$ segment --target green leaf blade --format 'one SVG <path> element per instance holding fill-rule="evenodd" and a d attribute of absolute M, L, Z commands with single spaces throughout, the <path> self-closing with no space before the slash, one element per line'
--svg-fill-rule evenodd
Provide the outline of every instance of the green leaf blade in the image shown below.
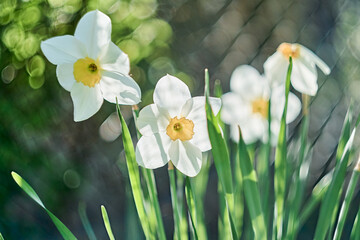
<path fill-rule="evenodd" d="M 13 171 L 11 174 L 14 180 L 19 186 L 20 188 L 24 190 L 26 194 L 30 197 L 45 210 L 62 236 L 65 240 L 73 240 L 77 239 L 67 227 L 51 212 L 46 208 L 39 197 L 35 191 L 20 175 Z"/>

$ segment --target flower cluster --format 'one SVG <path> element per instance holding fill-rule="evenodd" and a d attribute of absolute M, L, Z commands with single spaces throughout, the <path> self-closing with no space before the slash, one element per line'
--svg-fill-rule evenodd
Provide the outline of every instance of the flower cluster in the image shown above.
<path fill-rule="evenodd" d="M 51 38 L 41 43 L 41 49 L 50 62 L 57 65 L 56 73 L 60 84 L 65 90 L 69 91 L 74 105 L 74 121 L 86 120 L 97 112 L 100 108 L 104 99 L 112 103 L 117 101 L 121 104 L 132 105 L 139 103 L 141 98 L 140 88 L 137 84 L 129 75 L 130 66 L 128 56 L 119 49 L 111 40 L 111 20 L 106 15 L 97 10 L 88 13 L 83 16 L 77 26 L 74 36 L 67 35 Z M 223 105 L 221 117 L 224 122 L 231 125 L 231 135 L 234 140 L 238 140 L 238 125 L 242 130 L 245 142 L 250 143 L 258 140 L 267 141 L 269 137 L 275 143 L 280 127 L 280 121 L 285 102 L 285 89 L 284 85 L 290 56 L 293 60 L 293 71 L 291 75 L 291 83 L 295 89 L 305 94 L 314 95 L 317 90 L 317 78 L 316 65 L 327 75 L 330 71 L 329 67 L 311 51 L 298 44 L 283 43 L 271 57 L 264 64 L 265 74 L 261 75 L 251 66 L 243 65 L 236 68 L 231 77 L 230 85 L 231 91 L 222 96 Z M 155 88 L 153 97 L 154 103 L 143 108 L 140 112 L 136 124 L 142 136 L 137 143 L 136 152 L 136 159 L 139 165 L 143 167 L 153 169 L 161 167 L 171 161 L 179 171 L 188 176 L 194 176 L 199 173 L 202 163 L 202 153 L 211 149 L 207 128 L 207 121 L 205 111 L 205 97 L 191 97 L 188 87 L 179 79 L 170 75 L 166 75 L 159 80 Z M 286 122 L 292 122 L 300 112 L 301 104 L 298 98 L 290 92 Z M 215 116 L 219 111 L 221 106 L 221 100 L 217 98 L 209 98 Z M 272 136 L 268 136 L 269 131 L 268 127 L 269 117 L 271 118 L 271 132 Z"/>

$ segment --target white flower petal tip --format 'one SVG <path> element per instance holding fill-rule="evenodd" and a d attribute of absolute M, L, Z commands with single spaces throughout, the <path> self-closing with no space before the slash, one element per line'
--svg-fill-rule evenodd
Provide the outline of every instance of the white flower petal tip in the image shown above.
<path fill-rule="evenodd" d="M 309 49 L 299 44 L 281 43 L 274 54 L 268 58 L 264 64 L 264 68 L 265 76 L 273 83 L 281 83 L 285 82 L 286 78 L 289 57 L 292 57 L 293 63 L 293 70 L 291 74 L 291 82 L 295 89 L 300 92 L 305 94 L 312 95 L 312 96 L 316 94 L 318 88 L 317 83 L 317 72 L 316 65 L 320 68 L 324 74 L 329 75 L 331 70 L 328 65 Z"/>
<path fill-rule="evenodd" d="M 140 111 L 137 121 L 137 127 L 142 135 L 137 148 L 137 158 L 138 164 L 147 168 L 153 168 L 162 166 L 170 160 L 176 168 L 184 174 L 190 177 L 196 176 L 200 172 L 202 161 L 202 152 L 212 149 L 207 131 L 207 126 L 205 108 L 205 97 L 196 97 L 192 98 L 189 90 L 186 84 L 179 79 L 170 75 L 166 75 L 160 79 L 156 85 L 153 96 L 154 104 L 147 106 Z M 210 103 L 215 115 L 219 112 L 221 105 L 221 100 L 217 98 L 210 98 Z M 145 145 L 144 141 L 148 141 L 148 145 Z M 151 156 L 146 155 L 149 152 Z"/>
<path fill-rule="evenodd" d="M 68 35 L 54 37 L 41 42 L 41 48 L 44 54 L 49 61 L 57 66 L 56 74 L 60 84 L 64 89 L 71 92 L 71 97 L 74 104 L 74 121 L 82 121 L 87 119 L 96 113 L 100 108 L 104 99 L 112 103 L 116 103 L 116 98 L 120 104 L 127 105 L 133 105 L 141 102 L 141 90 L 137 83 L 128 74 L 130 70 L 130 65 L 128 56 L 118 48 L 115 44 L 111 42 L 111 21 L 109 17 L 100 11 L 97 10 L 86 13 L 80 20 L 75 31 L 74 36 Z"/>

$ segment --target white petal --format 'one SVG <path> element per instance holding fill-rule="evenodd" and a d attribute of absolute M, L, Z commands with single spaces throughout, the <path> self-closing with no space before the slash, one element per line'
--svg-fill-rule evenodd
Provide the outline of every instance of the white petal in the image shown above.
<path fill-rule="evenodd" d="M 193 138 L 189 141 L 197 147 L 203 152 L 207 151 L 211 149 L 211 145 L 208 133 L 207 124 L 206 118 L 205 120 L 196 122 L 194 125 L 194 133 Z"/>
<path fill-rule="evenodd" d="M 139 116 L 137 119 L 137 126 L 139 130 L 142 135 L 151 135 L 155 133 L 161 132 L 165 132 L 167 127 L 169 123 L 169 117 L 160 112 L 156 104 L 152 104 L 145 107 L 140 111 Z"/>
<path fill-rule="evenodd" d="M 119 47 L 113 43 L 111 41 L 103 51 L 100 57 L 101 68 L 108 71 L 113 71 L 121 73 L 128 75 L 130 70 L 130 64 L 129 60 L 128 55 L 121 51 Z"/>
<path fill-rule="evenodd" d="M 225 123 L 230 124 L 236 124 L 244 119 L 246 119 L 251 113 L 252 112 L 250 103 L 243 101 L 238 94 L 237 94 L 231 92 L 224 94 L 222 97 L 222 101 L 221 118 Z"/>
<path fill-rule="evenodd" d="M 101 90 L 103 95 L 104 99 L 112 103 L 116 103 L 116 97 L 119 104 L 128 105 L 133 105 L 139 103 L 141 100 L 141 92 L 140 88 L 136 82 L 130 76 L 119 73 L 104 71 L 102 73 L 102 77 L 100 81 Z"/>
<path fill-rule="evenodd" d="M 199 96 L 201 97 L 196 97 L 189 99 L 183 107 L 181 111 L 181 116 L 186 117 L 186 118 L 191 120 L 195 123 L 198 121 L 202 121 L 206 120 L 205 99 L 205 97 Z M 213 97 L 209 97 L 209 99 L 210 105 L 213 111 L 214 115 L 217 115 L 221 107 L 221 100 L 218 98 Z"/>
<path fill-rule="evenodd" d="M 56 74 L 59 82 L 60 84 L 65 90 L 70 91 L 76 81 L 74 77 L 73 70 L 73 65 L 75 64 L 69 63 L 71 64 L 65 63 L 57 66 L 56 70 Z"/>
<path fill-rule="evenodd" d="M 267 120 L 257 115 L 253 115 L 246 121 L 240 122 L 240 127 L 243 135 L 244 141 L 246 144 L 252 143 L 258 140 L 262 140 L 263 141 L 267 139 Z"/>
<path fill-rule="evenodd" d="M 93 87 L 86 86 L 81 83 L 75 82 L 71 90 L 71 96 L 73 101 L 74 107 L 74 121 L 79 122 L 77 121 L 82 121 L 87 119 L 94 115 L 100 108 L 103 102 L 103 98 L 101 92 L 99 84 L 97 84 Z"/>
<path fill-rule="evenodd" d="M 169 155 L 170 159 L 173 163 L 176 168 L 185 175 L 192 177 L 196 176 L 199 172 L 201 168 L 202 161 L 202 153 L 200 149 L 188 141 L 183 142 L 179 140 L 175 140 L 177 141 L 172 141 L 171 145 L 169 149 Z"/>
<path fill-rule="evenodd" d="M 65 63 L 74 63 L 80 58 L 86 58 L 87 54 L 85 46 L 78 40 L 73 36 L 67 35 L 63 35 L 65 36 L 60 36 L 51 38 L 47 40 L 41 42 L 41 49 L 46 57 L 52 64 L 57 65 Z"/>
<path fill-rule="evenodd" d="M 328 65 L 313 52 L 307 48 L 299 44 L 300 48 L 300 54 L 304 55 L 303 56 L 311 61 L 312 61 L 321 69 L 323 73 L 327 75 L 330 74 L 330 70 L 331 71 Z"/>
<path fill-rule="evenodd" d="M 82 18 L 81 18 L 76 28 L 74 36 L 78 39 L 85 44 L 89 57 L 93 59 L 97 59 L 98 58 L 102 48 L 109 44 L 111 40 L 111 21 L 109 17 L 101 12 L 97 10 L 86 13 Z"/>
<path fill-rule="evenodd" d="M 243 99 L 254 98 L 258 96 L 262 98 L 264 91 L 269 91 L 267 82 L 265 80 L 259 73 L 256 69 L 251 66 L 247 65 L 241 65 L 234 70 L 231 76 L 230 83 L 230 87 L 232 91 L 240 95 Z"/>
<path fill-rule="evenodd" d="M 306 61 L 306 59 L 302 57 L 300 57 L 293 61 L 293 67 L 291 77 L 291 82 L 293 86 L 296 90 L 300 92 L 308 95 L 313 96 L 316 94 L 318 88 L 317 81 L 317 73 L 316 68 L 314 63 L 309 63 L 311 62 Z"/>
<path fill-rule="evenodd" d="M 276 52 L 266 60 L 264 64 L 264 73 L 265 77 L 269 80 L 272 85 L 276 85 L 280 83 L 285 83 L 286 79 L 287 71 L 289 63 L 287 59 L 280 53 Z"/>
<path fill-rule="evenodd" d="M 290 123 L 290 122 L 294 121 L 299 114 L 301 110 L 301 103 L 297 96 L 291 93 L 289 93 L 288 102 L 288 106 L 286 118 L 286 123 Z"/>
<path fill-rule="evenodd" d="M 171 141 L 169 137 L 164 133 L 158 133 L 148 136 L 142 136 L 139 140 L 136 147 L 136 157 L 137 163 L 141 166 L 146 168 L 153 169 L 161 167 L 165 165 L 169 161 L 169 157 L 167 153 Z"/>
<path fill-rule="evenodd" d="M 186 84 L 179 79 L 175 77 L 170 75 L 166 75 L 159 80 L 156 85 L 154 92 L 153 99 L 155 104 L 162 108 L 166 109 L 169 113 L 171 117 L 177 116 L 180 112 L 182 107 L 191 96 L 190 92 Z"/>

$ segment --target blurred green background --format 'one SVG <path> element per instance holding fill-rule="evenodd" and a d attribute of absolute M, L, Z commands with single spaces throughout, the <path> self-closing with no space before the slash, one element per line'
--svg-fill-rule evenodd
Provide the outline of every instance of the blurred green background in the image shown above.
<path fill-rule="evenodd" d="M 359 19 L 360 3 L 355 0 L 249 0 L 120 0 L 0 0 L 0 7 L 0 231 L 6 239 L 62 239 L 44 211 L 40 208 L 17 187 L 10 175 L 11 170 L 18 172 L 36 189 L 43 201 L 73 232 L 80 239 L 87 239 L 78 214 L 78 204 L 83 202 L 98 239 L 107 239 L 100 212 L 101 203 L 107 207 L 115 236 L 119 236 L 123 239 L 143 239 L 129 190 L 122 144 L 119 138 L 120 128 L 114 105 L 106 102 L 98 113 L 88 120 L 78 123 L 73 122 L 73 109 L 70 95 L 57 82 L 54 66 L 45 59 L 39 47 L 41 41 L 54 36 L 74 33 L 77 22 L 88 11 L 98 9 L 112 18 L 112 39 L 131 59 L 131 73 L 142 89 L 142 107 L 152 102 L 153 89 L 158 79 L 167 73 L 177 76 L 187 83 L 193 95 L 201 95 L 203 91 L 203 69 L 209 68 L 212 84 L 219 79 L 225 92 L 229 90 L 229 79 L 233 70 L 240 64 L 250 64 L 263 73 L 262 64 L 273 53 L 281 42 L 298 42 L 316 52 L 333 70 L 331 75 L 326 78 L 319 73 L 320 89 L 311 106 L 310 140 L 313 144 L 312 153 L 312 178 L 309 184 L 309 190 L 333 165 L 334 153 L 349 99 L 359 100 L 360 80 L 360 28 Z M 218 207 L 216 174 L 213 166 L 205 200 L 206 219 L 210 239 L 217 239 L 217 211 Z M 166 167 L 155 171 L 158 187 L 160 204 L 168 237 L 172 236 L 172 213 Z M 304 228 L 300 235 L 300 240 L 311 236 L 316 220 L 315 216 Z M 133 130 L 131 108 L 123 107 L 123 112 Z M 289 126 L 295 135 L 301 117 Z"/>

